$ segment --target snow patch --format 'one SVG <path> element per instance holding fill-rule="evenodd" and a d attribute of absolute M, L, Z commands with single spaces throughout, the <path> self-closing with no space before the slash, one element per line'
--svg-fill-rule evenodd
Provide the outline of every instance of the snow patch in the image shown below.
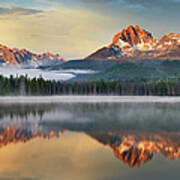
<path fill-rule="evenodd" d="M 179 38 L 177 37 L 172 37 L 173 40 L 177 40 Z"/>
<path fill-rule="evenodd" d="M 168 42 L 163 43 L 166 45 L 172 45 L 172 41 L 168 41 Z"/>
<path fill-rule="evenodd" d="M 137 49 L 135 50 L 140 50 L 139 47 L 138 47 L 134 45 L 133 48 Z"/>
<path fill-rule="evenodd" d="M 144 50 L 145 44 L 145 43 L 141 41 L 141 43 L 137 44 L 137 46 L 140 50 Z"/>
<path fill-rule="evenodd" d="M 164 46 L 162 44 L 157 47 L 159 49 L 160 49 Z"/>
<path fill-rule="evenodd" d="M 129 46 L 130 46 L 129 43 L 126 42 L 120 39 L 119 39 L 117 43 L 115 44 L 117 45 L 121 48 L 123 48 Z"/>
<path fill-rule="evenodd" d="M 146 43 L 146 46 L 148 46 L 148 50 L 153 50 L 154 48 L 153 49 L 153 44 L 151 43 Z"/>

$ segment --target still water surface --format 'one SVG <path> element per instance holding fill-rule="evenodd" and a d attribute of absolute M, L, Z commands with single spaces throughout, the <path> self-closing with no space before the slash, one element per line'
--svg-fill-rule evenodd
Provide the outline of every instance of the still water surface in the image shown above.
<path fill-rule="evenodd" d="M 152 180 L 156 179 L 161 180 L 171 179 L 176 180 L 180 180 L 180 103 L 149 103 L 151 102 L 135 103 L 126 102 L 120 103 L 64 103 L 58 103 L 34 104 L 26 103 L 0 104 L 0 180 L 97 180 L 129 180 L 133 179 L 138 180 Z"/>

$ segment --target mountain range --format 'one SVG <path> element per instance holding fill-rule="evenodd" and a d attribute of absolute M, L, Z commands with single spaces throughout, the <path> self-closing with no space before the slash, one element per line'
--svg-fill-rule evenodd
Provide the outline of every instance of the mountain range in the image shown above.
<path fill-rule="evenodd" d="M 16 48 L 11 49 L 6 46 L 0 45 L 0 64 L 3 66 L 15 65 L 15 66 L 19 67 L 23 65 L 25 66 L 36 67 L 42 65 L 58 63 L 60 63 L 64 62 L 64 59 L 58 54 L 55 55 L 48 52 L 41 54 L 36 54 L 25 49 L 20 49 L 20 50 Z"/>
<path fill-rule="evenodd" d="M 124 29 L 120 32 L 114 36 L 112 42 L 106 47 L 104 47 L 98 50 L 94 53 L 85 58 L 85 59 L 92 60 L 134 60 L 132 61 L 139 60 L 149 59 L 154 60 L 180 60 L 180 34 L 171 33 L 162 37 L 162 38 L 158 39 L 154 39 L 152 33 L 139 27 L 138 25 L 134 26 L 130 25 L 127 29 Z"/>
<path fill-rule="evenodd" d="M 180 34 L 172 33 L 164 36 L 159 39 L 154 39 L 152 33 L 138 26 L 138 25 L 134 26 L 130 25 L 129 27 L 116 34 L 113 38 L 111 43 L 105 47 L 102 48 L 83 59 L 88 60 L 129 60 L 133 61 L 142 60 L 180 60 Z M 23 65 L 30 65 L 33 67 L 45 65 L 50 65 L 55 62 L 57 63 L 65 61 L 59 54 L 52 54 L 48 52 L 41 54 L 37 54 L 29 51 L 25 49 L 9 48 L 6 46 L 0 45 L 0 64 L 4 66 L 10 65 L 14 65 L 18 66 Z"/>
<path fill-rule="evenodd" d="M 121 132 L 107 132 L 109 133 L 103 132 L 99 133 L 95 132 L 83 132 L 104 145 L 109 146 L 113 151 L 115 157 L 132 167 L 138 167 L 143 164 L 151 160 L 155 154 L 159 153 L 163 155 L 167 158 L 174 160 L 180 158 L 180 151 L 179 142 L 177 137 L 179 137 L 179 133 L 163 133 L 149 134 L 137 132 L 132 133 L 128 134 L 128 133 L 124 134 Z M 18 128 L 9 127 L 5 128 L 1 128 L 0 131 L 1 138 L 0 141 L 0 148 L 2 148 L 13 143 L 14 144 L 21 143 L 25 143 L 35 138 L 40 137 L 49 140 L 54 137 L 60 138 L 65 131 L 59 130 L 53 130 L 52 131 L 50 127 L 47 132 L 42 130 L 40 131 L 34 131 L 30 129 L 24 128 Z"/>
<path fill-rule="evenodd" d="M 67 61 L 62 58 L 59 54 L 53 54 L 49 53 L 37 54 L 29 51 L 25 49 L 9 48 L 6 46 L 0 45 L 0 70 L 3 75 L 9 77 L 10 75 L 19 73 L 18 75 L 26 74 L 31 77 L 43 75 L 43 78 L 61 80 L 68 80 L 72 82 L 91 81 L 101 81 L 99 80 L 110 81 L 117 80 L 123 82 L 152 82 L 171 78 L 179 79 L 180 75 L 180 34 L 171 33 L 156 40 L 150 32 L 138 26 L 133 26 L 131 25 L 114 36 L 110 44 L 98 50 L 94 53 L 83 59 Z M 13 74 L 12 71 L 1 67 L 8 67 L 11 66 L 19 67 L 19 70 Z M 32 71 L 32 69 L 38 69 L 39 73 Z M 20 67 L 23 71 L 24 72 L 20 72 Z M 31 71 L 27 71 L 28 68 Z"/>

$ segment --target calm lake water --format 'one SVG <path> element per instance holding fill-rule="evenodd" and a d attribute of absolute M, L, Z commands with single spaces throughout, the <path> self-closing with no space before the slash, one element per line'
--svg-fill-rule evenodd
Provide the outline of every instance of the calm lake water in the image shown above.
<path fill-rule="evenodd" d="M 124 102 L 109 103 L 88 102 L 74 103 L 67 102 L 57 103 L 0 103 L 0 180 L 117 180 L 121 179 L 126 180 L 180 180 L 180 103 L 172 103 L 144 102 L 138 103 Z"/>

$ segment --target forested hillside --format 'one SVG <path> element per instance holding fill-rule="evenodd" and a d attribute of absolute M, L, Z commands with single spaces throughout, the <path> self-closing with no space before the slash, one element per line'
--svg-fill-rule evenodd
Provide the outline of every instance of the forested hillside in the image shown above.
<path fill-rule="evenodd" d="M 29 95 L 27 96 L 36 95 L 34 96 L 43 95 L 99 95 L 143 95 L 152 96 L 150 95 L 157 96 L 180 96 L 180 80 L 178 79 L 171 81 L 162 81 L 151 83 L 134 83 L 126 82 L 126 83 L 119 81 L 111 81 L 107 82 L 103 81 L 79 82 L 77 83 L 54 81 L 47 81 L 40 77 L 40 78 L 29 79 L 26 75 L 26 77 L 22 76 L 14 78 L 13 77 L 7 78 L 0 76 L 0 95 L 22 95 L 20 96 Z"/>
<path fill-rule="evenodd" d="M 176 77 L 180 76 L 180 61 L 164 61 L 150 60 L 146 60 L 134 62 L 123 61 L 119 62 L 115 61 L 116 62 L 109 61 L 111 62 L 102 61 L 104 62 L 93 61 L 93 59 L 91 65 L 93 65 L 91 68 L 97 72 L 93 74 L 81 74 L 76 77 L 73 79 L 71 79 L 71 82 L 94 81 L 102 81 L 100 80 L 109 81 L 115 81 L 128 82 L 135 83 L 152 82 L 169 78 L 170 77 Z M 89 69 L 89 66 L 86 67 L 85 63 L 83 62 L 77 62 L 79 67 L 82 63 L 83 65 L 84 70 L 85 69 Z M 62 65 L 68 68 L 68 67 L 66 63 Z M 73 65 L 76 62 L 72 62 Z M 69 62 L 70 66 L 71 62 Z"/>

